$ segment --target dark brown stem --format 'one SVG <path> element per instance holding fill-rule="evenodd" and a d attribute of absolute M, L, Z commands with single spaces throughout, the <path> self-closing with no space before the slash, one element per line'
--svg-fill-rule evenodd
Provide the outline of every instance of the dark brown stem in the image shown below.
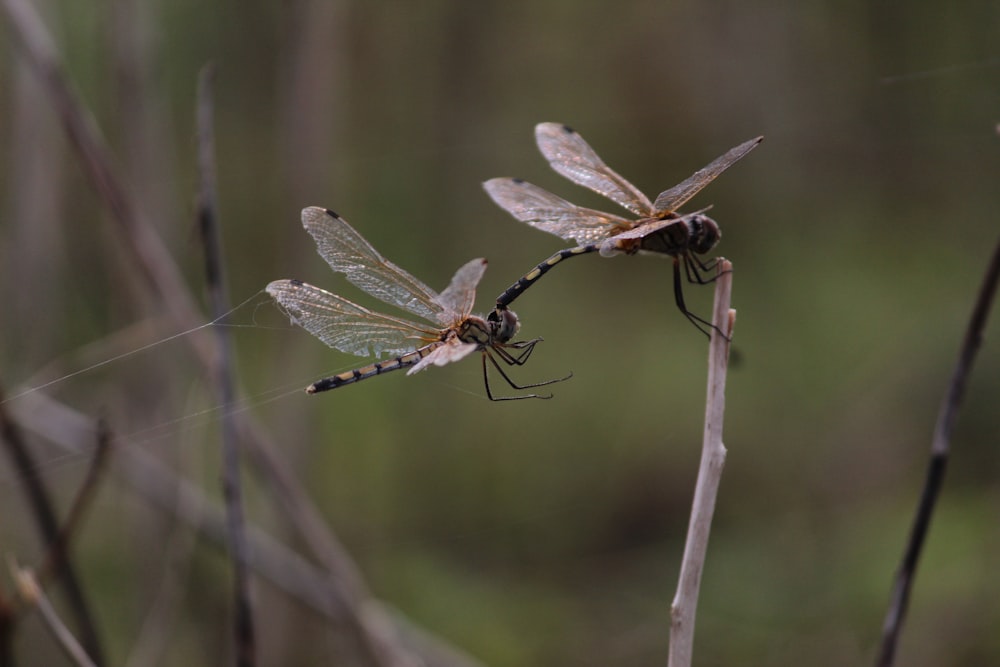
<path fill-rule="evenodd" d="M 101 418 L 97 420 L 96 448 L 85 478 L 71 506 L 68 514 L 55 540 L 50 546 L 44 561 L 36 575 L 40 581 L 47 578 L 58 579 L 68 562 L 68 553 L 70 541 L 78 529 L 86 510 L 89 506 L 106 465 L 112 439 L 110 430 L 105 420 Z"/>
<path fill-rule="evenodd" d="M 14 631 L 16 620 L 16 614 L 15 609 L 6 596 L 0 595 L 0 667 L 15 667 L 13 645 Z"/>
<path fill-rule="evenodd" d="M 38 468 L 18 426 L 7 413 L 0 399 L 0 430 L 5 447 L 21 482 L 43 540 L 52 553 L 63 551 L 56 546 L 62 539 L 53 502 L 38 472 Z M 82 644 L 90 657 L 98 665 L 103 664 L 103 653 L 93 616 L 72 562 L 66 555 L 62 554 L 59 565 L 54 572 L 59 572 L 67 593 L 68 600 L 79 628 Z"/>
<path fill-rule="evenodd" d="M 950 442 L 954 424 L 964 393 L 975 356 L 981 344 L 983 332 L 1000 280 L 1000 243 L 998 243 L 987 269 L 946 394 L 942 403 L 934 433 L 928 470 L 908 541 L 894 583 L 889 606 L 883 625 L 881 646 L 876 663 L 879 667 L 889 667 L 893 664 L 897 646 L 908 607 L 909 598 L 919 559 L 944 478 L 950 451 Z"/>
<path fill-rule="evenodd" d="M 234 628 L 237 663 L 240 667 L 251 667 L 256 663 L 255 638 L 248 569 L 247 546 L 240 474 L 240 458 L 236 427 L 231 409 L 235 392 L 232 371 L 232 352 L 228 329 L 224 327 L 215 327 L 218 353 L 213 374 L 219 400 L 223 408 L 221 419 L 223 468 L 223 494 L 226 508 L 229 549 L 234 571 Z M 198 168 L 200 179 L 197 216 L 205 253 L 206 283 L 213 318 L 221 319 L 229 310 L 217 209 L 212 87 L 215 68 L 210 64 L 202 68 L 199 76 L 197 102 Z"/>

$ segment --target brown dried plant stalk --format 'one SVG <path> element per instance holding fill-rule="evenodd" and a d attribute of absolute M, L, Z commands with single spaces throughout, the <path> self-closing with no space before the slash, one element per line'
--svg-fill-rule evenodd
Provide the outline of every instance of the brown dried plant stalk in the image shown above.
<path fill-rule="evenodd" d="M 897 571 L 887 612 L 883 624 L 881 643 L 875 664 L 879 667 L 891 667 L 894 663 L 898 642 L 903 626 L 918 562 L 943 483 L 950 451 L 951 435 L 976 354 L 981 344 L 987 319 L 1000 282 L 1000 244 L 998 242 L 986 271 L 966 332 L 962 347 L 940 410 L 933 437 L 929 462 L 924 487 L 917 505 L 910 535 Z"/>
<path fill-rule="evenodd" d="M 702 453 L 677 589 L 671 608 L 671 624 L 668 667 L 687 667 L 691 665 L 696 612 L 700 586 L 716 499 L 726 456 L 726 450 L 722 441 L 722 432 L 725 403 L 725 386 L 730 345 L 736 312 L 730 308 L 732 283 L 732 264 L 728 260 L 719 259 L 712 320 L 714 326 L 709 346 L 708 383 Z"/>

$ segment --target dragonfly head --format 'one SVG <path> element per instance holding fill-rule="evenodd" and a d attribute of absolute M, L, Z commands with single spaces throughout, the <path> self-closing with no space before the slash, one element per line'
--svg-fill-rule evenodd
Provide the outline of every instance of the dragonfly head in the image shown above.
<path fill-rule="evenodd" d="M 698 213 L 690 217 L 687 221 L 690 232 L 689 246 L 690 250 L 698 254 L 705 254 L 714 248 L 721 239 L 721 232 L 717 223 L 706 215 Z"/>
<path fill-rule="evenodd" d="M 520 327 L 520 323 L 516 314 L 505 307 L 498 307 L 488 315 L 487 319 L 491 326 L 491 335 L 498 343 L 506 343 L 516 336 Z"/>

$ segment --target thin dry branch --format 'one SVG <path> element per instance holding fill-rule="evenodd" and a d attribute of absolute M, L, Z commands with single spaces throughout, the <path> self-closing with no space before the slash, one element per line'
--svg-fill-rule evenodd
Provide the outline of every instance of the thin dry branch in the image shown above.
<path fill-rule="evenodd" d="M 242 667 L 252 667 L 256 662 L 255 637 L 247 562 L 247 550 L 240 470 L 240 458 L 234 414 L 231 409 L 235 393 L 232 369 L 232 348 L 228 328 L 215 327 L 218 353 L 213 375 L 219 401 L 223 408 L 221 420 L 223 468 L 223 493 L 226 509 L 230 556 L 233 564 L 234 628 L 237 662 Z M 227 293 L 217 209 L 212 85 L 214 78 L 214 67 L 210 64 L 202 68 L 199 76 L 197 102 L 198 168 L 200 179 L 197 216 L 205 252 L 206 281 L 213 319 L 221 319 L 230 309 Z"/>
<path fill-rule="evenodd" d="M 80 667 L 97 667 L 97 663 L 91 660 L 84 648 L 61 619 L 39 584 L 35 574 L 29 569 L 19 567 L 11 558 L 10 567 L 12 576 L 17 583 L 19 596 L 27 604 L 39 610 L 47 626 L 59 645 L 71 660 Z"/>
<path fill-rule="evenodd" d="M 929 466 L 909 537 L 894 583 L 889 606 L 883 625 L 881 646 L 876 663 L 879 667 L 892 666 L 908 606 L 909 598 L 919 559 L 943 482 L 950 450 L 951 435 L 976 354 L 981 344 L 988 315 L 995 297 L 1000 276 L 1000 242 L 998 242 L 986 271 L 955 368 L 941 406 L 933 437 Z"/>
<path fill-rule="evenodd" d="M 735 319 L 735 310 L 730 309 L 732 281 L 732 264 L 727 260 L 719 259 L 712 322 L 713 326 L 709 349 L 707 398 L 702 453 L 677 590 L 671 608 L 671 626 L 668 665 L 672 667 L 689 667 L 691 663 L 698 597 L 716 499 L 726 456 L 722 437 L 725 402 L 725 387 L 729 351 Z"/>
<path fill-rule="evenodd" d="M 4 595 L 0 592 L 0 666 L 6 667 L 15 665 L 13 643 L 17 617 L 14 604 Z"/>
<path fill-rule="evenodd" d="M 24 438 L 20 428 L 8 414 L 2 403 L 2 392 L 0 392 L 0 432 L 7 451 L 20 480 L 42 539 L 49 550 L 60 555 L 54 574 L 60 575 L 86 651 L 95 663 L 103 664 L 103 653 L 93 614 L 88 603 L 74 565 L 65 552 L 65 538 L 59 527 L 56 510 L 47 489 L 38 473 L 39 469 Z"/>
<path fill-rule="evenodd" d="M 99 482 L 106 467 L 107 457 L 110 451 L 112 436 L 106 421 L 101 418 L 97 420 L 96 448 L 86 475 L 80 487 L 54 542 L 50 545 L 46 556 L 36 575 L 41 580 L 48 578 L 57 579 L 63 571 L 68 561 L 68 553 L 70 542 L 76 532 L 96 492 Z"/>

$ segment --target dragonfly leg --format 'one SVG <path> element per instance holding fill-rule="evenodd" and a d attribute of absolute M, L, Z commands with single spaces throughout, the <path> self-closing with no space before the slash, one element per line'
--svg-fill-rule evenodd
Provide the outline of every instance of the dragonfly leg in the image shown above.
<path fill-rule="evenodd" d="M 507 344 L 501 348 L 494 348 L 504 361 L 509 365 L 524 365 L 530 356 L 536 344 L 544 339 L 540 337 L 526 341 L 518 341 Z M 518 354 L 511 354 L 504 348 L 510 348 L 520 350 Z"/>
<path fill-rule="evenodd" d="M 686 255 L 682 260 L 675 257 L 673 261 L 673 276 L 675 301 L 678 308 L 691 323 L 702 333 L 711 338 L 710 332 L 705 327 L 712 329 L 728 341 L 729 339 L 723 331 L 710 322 L 698 316 L 686 308 L 683 296 L 682 282 L 680 272 L 680 263 L 684 263 L 686 276 L 689 282 L 696 282 L 701 285 L 712 281 L 694 280 L 690 279 L 692 273 L 700 278 L 697 269 L 691 269 Z"/>
<path fill-rule="evenodd" d="M 706 262 L 701 260 L 699 257 L 691 252 L 687 252 L 681 260 L 684 264 L 686 278 L 689 282 L 702 285 L 714 283 L 721 274 L 716 270 L 718 263 L 718 258 L 714 258 Z"/>
<path fill-rule="evenodd" d="M 508 384 L 512 388 L 516 390 L 523 390 L 547 385 L 564 381 L 572 377 L 572 372 L 565 377 L 523 385 L 516 384 L 506 373 L 487 348 L 482 350 L 482 362 L 484 382 L 488 398 L 492 401 L 517 400 L 530 398 L 551 399 L 553 395 L 528 394 L 519 396 L 500 397 L 494 396 L 490 387 L 488 369 L 486 363 L 487 359 Z M 510 363 L 507 358 L 514 359 L 509 353 L 497 351 L 505 362 Z"/>

